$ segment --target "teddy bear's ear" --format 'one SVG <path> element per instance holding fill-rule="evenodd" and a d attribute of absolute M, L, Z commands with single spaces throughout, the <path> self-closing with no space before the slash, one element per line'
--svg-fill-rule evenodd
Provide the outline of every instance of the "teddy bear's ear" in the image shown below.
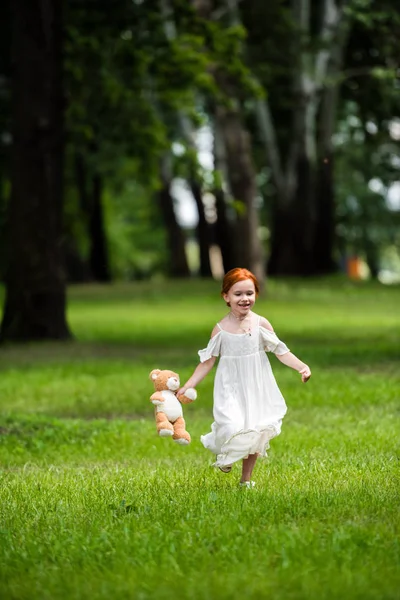
<path fill-rule="evenodd" d="M 157 378 L 158 374 L 162 371 L 159 369 L 153 369 L 149 375 L 149 378 L 153 381 Z"/>

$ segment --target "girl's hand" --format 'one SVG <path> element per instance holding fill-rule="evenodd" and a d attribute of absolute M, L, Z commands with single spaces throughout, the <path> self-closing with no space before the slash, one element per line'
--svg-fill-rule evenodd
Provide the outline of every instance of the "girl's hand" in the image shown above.
<path fill-rule="evenodd" d="M 180 387 L 176 393 L 176 394 L 179 398 L 179 396 L 185 394 L 187 388 L 185 387 L 181 387 L 181 389 Z"/>
<path fill-rule="evenodd" d="M 309 380 L 311 376 L 311 372 L 310 368 L 306 365 L 304 368 L 299 371 L 302 377 L 302 382 L 305 383 Z"/>

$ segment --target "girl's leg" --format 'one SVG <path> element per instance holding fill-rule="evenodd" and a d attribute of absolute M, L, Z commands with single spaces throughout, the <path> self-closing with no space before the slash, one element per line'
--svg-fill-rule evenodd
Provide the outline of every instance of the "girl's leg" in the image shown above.
<path fill-rule="evenodd" d="M 250 481 L 251 477 L 256 461 L 258 457 L 258 453 L 254 454 L 250 454 L 246 459 L 243 459 L 242 464 L 242 472 L 241 483 L 248 481 Z"/>

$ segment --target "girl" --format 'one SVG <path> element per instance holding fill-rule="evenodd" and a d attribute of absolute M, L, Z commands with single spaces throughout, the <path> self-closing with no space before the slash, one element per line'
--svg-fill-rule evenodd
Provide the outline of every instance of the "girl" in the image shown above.
<path fill-rule="evenodd" d="M 213 329 L 207 348 L 199 351 L 200 362 L 190 378 L 177 392 L 178 396 L 188 388 L 197 386 L 211 370 L 218 355 L 220 359 L 214 383 L 214 422 L 209 433 L 201 437 L 202 444 L 216 455 L 215 466 L 226 473 L 231 471 L 233 463 L 242 459 L 242 475 L 239 485 L 250 488 L 255 485 L 251 477 L 258 455 L 266 455 L 270 440 L 280 434 L 282 421 L 287 409 L 284 399 L 278 387 L 265 351 L 273 352 L 282 363 L 298 371 L 304 383 L 311 377 L 310 368 L 290 352 L 286 345 L 278 339 L 270 323 L 264 318 L 254 313 L 252 309 L 259 292 L 259 287 L 256 277 L 247 269 L 235 268 L 224 276 L 221 295 L 231 310 Z"/>

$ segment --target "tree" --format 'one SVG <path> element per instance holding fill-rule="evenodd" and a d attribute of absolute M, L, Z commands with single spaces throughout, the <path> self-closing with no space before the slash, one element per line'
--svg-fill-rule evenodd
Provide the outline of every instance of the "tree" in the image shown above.
<path fill-rule="evenodd" d="M 184 240 L 173 214 L 169 186 L 173 171 L 164 168 L 173 141 L 183 136 L 189 146 L 187 128 L 181 125 L 188 122 L 187 114 L 193 108 L 195 91 L 209 79 L 205 74 L 208 57 L 201 51 L 199 38 L 185 31 L 170 31 L 173 24 L 169 3 L 152 0 L 145 3 L 135 3 L 128 0 L 115 0 L 111 15 L 107 2 L 100 2 L 94 7 L 88 1 L 69 7 L 67 62 L 69 101 L 67 117 L 70 143 L 82 157 L 87 180 L 101 173 L 104 189 L 108 187 L 121 157 L 133 159 L 137 164 L 137 181 L 148 189 L 148 196 L 158 200 L 162 197 L 167 204 L 162 211 L 165 217 L 165 227 L 172 227 L 165 239 L 175 241 L 167 247 L 169 253 L 178 250 L 178 256 L 170 255 L 167 262 L 173 273 L 190 271 L 182 266 L 183 257 L 181 251 Z M 195 169 L 191 169 L 189 179 L 199 210 L 199 226 L 197 231 L 201 249 L 203 276 L 211 275 L 208 256 L 207 225 L 202 204 L 200 183 Z M 93 160 L 88 149 L 94 141 L 98 160 Z M 194 16 L 183 8 L 179 15 L 192 20 Z M 87 199 L 87 193 L 82 194 L 83 186 L 79 183 L 80 196 Z M 177 234 L 181 242 L 177 245 Z"/>
<path fill-rule="evenodd" d="M 221 138 L 217 120 L 215 118 L 213 131 L 214 135 L 213 153 L 214 159 L 214 174 L 213 191 L 215 199 L 217 218 L 215 226 L 215 230 L 216 240 L 220 248 L 223 267 L 225 273 L 236 267 L 237 264 L 235 256 L 236 246 L 234 242 L 234 233 L 233 228 L 234 218 L 228 214 L 234 210 L 228 203 L 227 195 L 223 187 L 223 180 L 228 181 L 227 172 L 227 164 L 226 159 L 225 146 Z"/>
<path fill-rule="evenodd" d="M 9 163 L 10 129 L 11 125 L 10 121 L 11 99 L 11 67 L 10 44 L 10 13 L 11 9 L 9 0 L 3 3 L 2 10 L 2 18 L 0 21 L 0 280 L 3 281 L 6 264 L 6 215 L 9 192 Z"/>
<path fill-rule="evenodd" d="M 169 275 L 173 277 L 188 277 L 190 272 L 186 255 L 184 239 L 183 233 L 177 221 L 174 209 L 174 204 L 171 192 L 172 174 L 171 157 L 169 153 L 166 153 L 161 162 L 161 167 L 160 171 L 161 179 L 161 187 L 158 194 L 160 209 L 166 229 L 167 234 L 168 270 Z"/>
<path fill-rule="evenodd" d="M 230 3 L 224 4 L 222 14 L 227 16 L 227 23 L 224 36 L 219 37 L 217 33 L 220 27 L 216 26 L 220 17 L 217 4 L 212 0 L 193 0 L 193 6 L 203 21 L 207 32 L 208 48 L 214 55 L 213 75 L 219 92 L 214 101 L 214 117 L 220 143 L 225 147 L 223 153 L 226 164 L 224 171 L 227 178 L 226 182 L 236 210 L 235 222 L 231 225 L 234 236 L 234 251 L 236 263 L 253 271 L 262 286 L 264 281 L 265 273 L 262 243 L 259 238 L 259 216 L 256 204 L 257 188 L 250 133 L 246 127 L 242 112 L 242 101 L 245 96 L 243 86 L 246 80 L 247 72 L 243 73 L 242 40 L 244 33 L 232 17 Z"/>
<path fill-rule="evenodd" d="M 103 180 L 97 168 L 93 174 L 85 161 L 86 155 L 76 150 L 75 164 L 77 188 L 79 196 L 81 212 L 86 224 L 89 241 L 89 258 L 88 262 L 89 276 L 96 281 L 103 282 L 109 282 L 111 278 L 109 263 L 107 240 L 105 229 L 103 205 L 102 202 Z M 96 145 L 92 144 L 92 156 L 96 154 Z"/>
<path fill-rule="evenodd" d="M 269 271 L 276 274 L 318 274 L 329 273 L 337 268 L 337 241 L 336 226 L 338 210 L 336 192 L 336 154 L 335 139 L 341 120 L 358 113 L 358 106 L 362 106 L 365 120 L 386 121 L 397 113 L 393 100 L 396 94 L 395 71 L 398 61 L 398 17 L 393 0 L 371 0 L 325 1 L 318 4 L 303 0 L 289 3 L 252 1 L 240 4 L 240 15 L 247 29 L 247 62 L 265 93 L 254 101 L 257 120 L 249 119 L 256 143 L 254 150 L 258 172 L 264 171 L 270 179 L 266 199 L 274 206 L 270 216 L 271 244 Z"/>
<path fill-rule="evenodd" d="M 280 46 L 286 38 L 287 52 L 280 61 L 280 71 L 270 69 L 266 74 L 262 64 L 255 68 L 255 73 L 270 96 L 256 99 L 255 105 L 260 133 L 275 189 L 275 197 L 271 228 L 271 252 L 267 270 L 272 274 L 303 275 L 317 273 L 315 246 L 316 233 L 320 225 L 318 212 L 327 215 L 327 203 L 331 201 L 325 193 L 323 199 L 317 198 L 318 180 L 321 166 L 326 165 L 325 145 L 320 143 L 320 126 L 321 102 L 328 77 L 332 77 L 339 64 L 334 59 L 340 52 L 346 38 L 343 34 L 346 24 L 343 0 L 325 0 L 319 5 L 314 5 L 308 0 L 294 0 L 289 11 L 282 8 L 277 2 L 268 7 L 254 0 L 247 9 L 255 8 L 257 12 L 249 15 L 243 6 L 245 22 L 249 30 L 249 60 L 257 65 L 257 61 L 252 60 L 254 52 L 258 58 L 257 41 L 262 34 L 260 30 L 260 12 L 274 11 L 276 27 L 281 38 Z M 335 102 L 325 102 L 323 122 L 335 121 Z M 283 111 L 285 118 L 284 136 L 282 140 L 280 121 Z M 281 81 L 281 86 L 271 87 L 279 76 Z M 328 270 L 333 266 L 328 258 Z M 280 96 L 274 99 L 279 90 Z"/>
<path fill-rule="evenodd" d="M 395 245 L 400 213 L 390 206 L 388 199 L 390 187 L 398 181 L 398 167 L 400 160 L 398 145 L 398 135 L 393 127 L 400 116 L 400 109 L 398 101 L 398 74 L 400 43 L 400 18 L 393 0 L 367 0 L 367 2 L 352 5 L 352 25 L 345 50 L 338 124 L 336 131 L 335 151 L 337 167 L 335 180 L 337 200 L 337 244 L 343 254 L 362 255 L 368 264 L 371 276 L 376 277 L 380 269 L 381 258 L 386 248 Z"/>
<path fill-rule="evenodd" d="M 70 335 L 65 316 L 66 298 L 62 254 L 63 172 L 64 138 L 63 133 L 62 35 L 62 0 L 52 0 L 44 3 L 40 0 L 15 0 L 12 4 L 13 59 L 14 63 L 13 84 L 13 110 L 12 189 L 8 219 L 10 245 L 6 285 L 6 299 L 1 331 L 1 340 L 67 339 Z"/>
<path fill-rule="evenodd" d="M 211 269 L 209 252 L 210 248 L 210 229 L 205 216 L 205 210 L 203 200 L 201 177 L 199 175 L 199 168 L 195 138 L 195 131 L 191 120 L 183 109 L 178 108 L 176 114 L 179 130 L 187 150 L 186 162 L 187 164 L 187 178 L 196 206 L 198 214 L 198 223 L 196 229 L 196 234 L 199 250 L 200 264 L 199 273 L 201 277 L 210 277 L 212 273 Z M 167 40 L 172 41 L 176 40 L 177 36 L 177 31 L 174 17 L 173 8 L 169 0 L 161 0 L 160 5 L 161 10 L 164 20 L 164 31 Z"/>

